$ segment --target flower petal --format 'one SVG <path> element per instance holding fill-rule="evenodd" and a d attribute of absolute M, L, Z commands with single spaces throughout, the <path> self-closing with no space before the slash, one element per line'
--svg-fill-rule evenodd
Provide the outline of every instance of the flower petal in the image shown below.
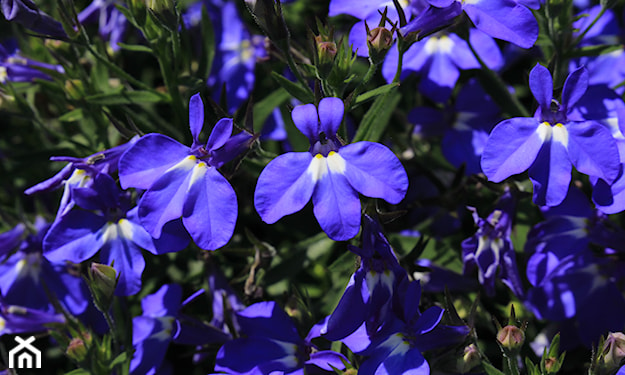
<path fill-rule="evenodd" d="M 573 107 L 584 94 L 588 88 L 589 76 L 587 69 L 583 66 L 570 73 L 565 82 L 562 93 L 562 103 L 564 113 L 568 113 L 568 109 Z"/>
<path fill-rule="evenodd" d="M 100 253 L 100 262 L 104 264 L 112 264 L 118 274 L 118 283 L 115 292 L 116 295 L 123 296 L 133 295 L 137 293 L 141 290 L 141 277 L 142 273 L 145 268 L 145 262 L 140 248 L 129 239 L 124 237 L 124 232 L 119 230 L 119 236 L 104 243 Z"/>
<path fill-rule="evenodd" d="M 324 232 L 332 239 L 338 241 L 348 240 L 353 237 L 359 232 L 361 207 L 358 195 L 345 176 L 337 171 L 331 171 L 335 168 L 330 165 L 330 160 L 324 160 L 328 165 L 329 172 L 320 177 L 315 188 L 313 195 L 314 214 Z M 330 157 L 323 159 L 330 159 Z"/>
<path fill-rule="evenodd" d="M 232 133 L 233 127 L 233 120 L 230 118 L 221 118 L 215 125 L 211 133 L 208 141 L 206 145 L 206 150 L 215 150 L 223 146 L 227 142 L 230 137 Z"/>
<path fill-rule="evenodd" d="M 319 103 L 318 113 L 320 122 L 320 127 L 325 133 L 327 137 L 333 137 L 338 131 L 343 119 L 344 111 L 344 103 L 340 98 L 332 97 L 327 97 L 322 99 Z"/>
<path fill-rule="evenodd" d="M 535 161 L 528 170 L 529 176 L 533 184 L 533 202 L 538 205 L 556 206 L 562 202 L 566 196 L 568 192 L 571 179 L 571 162 L 567 150 L 567 146 L 563 140 L 564 136 L 558 134 L 563 133 L 565 130 L 564 126 L 553 126 L 553 135 L 550 140 L 544 144 L 537 156 Z"/>
<path fill-rule="evenodd" d="M 408 187 L 408 178 L 405 169 L 399 160 L 392 151 L 385 146 L 377 143 L 369 142 L 359 142 L 339 148 L 338 156 L 342 157 L 346 163 L 345 171 L 344 173 L 350 185 L 360 193 L 368 197 L 381 198 L 392 204 L 397 204 L 404 198 Z"/>
<path fill-rule="evenodd" d="M 496 125 L 489 137 L 483 152 L 481 162 L 482 169 L 489 180 L 496 182 L 500 182 L 512 175 L 520 173 L 528 169 L 534 162 L 543 143 L 551 133 L 550 125 L 546 124 L 539 124 L 537 119 L 532 118 L 514 118 L 503 121 Z"/>
<path fill-rule="evenodd" d="M 101 247 L 104 241 L 103 237 L 106 220 L 102 217 L 87 211 L 71 211 L 60 219 L 54 223 L 44 238 L 43 242 L 44 256 L 52 262 L 58 262 L 67 260 L 75 263 L 79 263 L 93 256 Z"/>
<path fill-rule="evenodd" d="M 620 167 L 620 160 L 618 148 L 615 140 L 607 128 L 594 121 L 569 123 L 566 127 L 569 135 L 568 140 L 569 144 L 568 151 L 570 159 L 577 170 L 588 175 L 598 177 L 611 184 L 617 178 Z"/>
<path fill-rule="evenodd" d="M 232 237 L 237 217 L 237 200 L 235 192 L 228 181 L 214 167 L 208 167 L 205 163 L 201 162 L 194 167 L 189 184 L 189 188 L 187 193 L 182 212 L 184 225 L 195 242 L 201 248 L 207 250 L 215 250 L 225 245 Z"/>
<path fill-rule="evenodd" d="M 132 187 L 142 189 L 148 189 L 170 168 L 189 155 L 190 149 L 169 137 L 159 134 L 147 134 L 139 139 L 136 144 L 127 150 L 121 157 L 119 163 L 119 176 L 121 186 L 125 189 Z"/>
<path fill-rule="evenodd" d="M 320 131 L 317 109 L 314 104 L 306 104 L 304 105 L 300 105 L 294 108 L 291 114 L 294 123 L 297 128 L 301 132 L 310 140 L 311 144 L 318 140 Z"/>
<path fill-rule="evenodd" d="M 531 71 L 529 77 L 529 84 L 531 92 L 537 101 L 542 111 L 550 111 L 551 103 L 553 96 L 553 83 L 551 74 L 547 68 L 537 63 Z"/>
<path fill-rule="evenodd" d="M 284 216 L 294 213 L 302 209 L 311 198 L 316 183 L 315 176 L 310 167 L 313 161 L 312 155 L 306 151 L 299 153 L 289 153 L 278 156 L 267 165 L 261 173 L 258 179 L 254 197 L 255 208 L 265 223 L 272 224 Z"/>
<path fill-rule="evenodd" d="M 193 142 L 194 146 L 199 145 L 199 136 L 202 130 L 204 123 L 204 107 L 203 102 L 199 93 L 197 93 L 190 98 L 189 103 L 189 122 L 191 133 L 193 137 Z"/>
<path fill-rule="evenodd" d="M 522 48 L 529 48 L 533 46 L 537 39 L 539 30 L 538 24 L 532 12 L 528 9 L 512 0 L 476 0 L 463 3 L 463 9 L 478 29 L 496 38 L 511 42 Z"/>
<path fill-rule="evenodd" d="M 139 216 L 142 224 L 149 234 L 155 238 L 160 238 L 163 226 L 166 222 L 182 217 L 183 206 L 192 169 L 196 164 L 196 158 L 192 156 L 188 156 L 161 176 L 153 185 L 150 189 L 146 191 L 139 202 Z"/>

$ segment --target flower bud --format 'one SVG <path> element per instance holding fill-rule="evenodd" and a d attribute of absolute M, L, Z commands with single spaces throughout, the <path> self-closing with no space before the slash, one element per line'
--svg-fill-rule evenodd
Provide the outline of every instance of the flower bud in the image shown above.
<path fill-rule="evenodd" d="M 383 27 L 377 27 L 371 30 L 370 31 L 367 26 L 367 45 L 369 49 L 369 55 L 372 61 L 376 64 L 382 63 L 387 52 L 393 44 L 393 33 L 387 29 Z"/>
<path fill-rule="evenodd" d="M 83 361 L 87 358 L 88 351 L 87 347 L 85 343 L 82 339 L 78 338 L 73 338 L 70 342 L 68 346 L 66 351 L 66 355 L 71 359 L 79 363 Z"/>
<path fill-rule="evenodd" d="M 96 307 L 101 311 L 108 311 L 109 308 L 112 302 L 113 295 L 117 284 L 117 272 L 113 267 L 97 263 L 93 263 L 89 269 L 89 285 L 93 295 Z"/>
<path fill-rule="evenodd" d="M 481 362 L 480 355 L 478 349 L 474 344 L 470 344 L 464 348 L 463 358 L 458 361 L 458 371 L 463 374 L 470 372 L 471 369 L 476 366 Z"/>
<path fill-rule="evenodd" d="M 621 362 L 625 357 L 625 335 L 621 332 L 610 332 L 607 337 L 604 343 L 602 351 L 603 362 L 608 370 L 613 370 L 619 367 Z"/>
<path fill-rule="evenodd" d="M 524 331 L 520 328 L 513 325 L 507 325 L 500 330 L 497 334 L 497 339 L 502 346 L 507 349 L 511 351 L 515 351 L 520 349 L 524 342 L 525 338 Z"/>

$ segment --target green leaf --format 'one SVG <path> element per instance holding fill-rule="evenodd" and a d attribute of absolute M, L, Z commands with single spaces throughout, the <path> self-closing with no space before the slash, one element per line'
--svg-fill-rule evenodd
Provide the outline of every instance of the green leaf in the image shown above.
<path fill-rule="evenodd" d="M 110 362 L 109 369 L 112 370 L 116 367 L 115 366 L 123 364 L 127 361 L 128 357 L 128 353 L 124 352 L 123 352 Z"/>
<path fill-rule="evenodd" d="M 373 104 L 364 116 L 362 121 L 352 142 L 365 141 L 378 142 L 387 127 L 392 114 L 399 102 L 401 95 L 396 91 L 391 91 L 381 96 L 377 97 Z"/>
<path fill-rule="evenodd" d="M 66 113 L 63 115 L 59 117 L 59 121 L 64 122 L 69 122 L 78 121 L 84 118 L 84 113 L 82 108 L 78 108 Z"/>
<path fill-rule="evenodd" d="M 272 72 L 272 77 L 287 91 L 293 96 L 303 103 L 314 103 L 314 98 L 312 92 L 307 88 L 302 87 L 300 84 L 291 81 L 276 72 Z"/>
<path fill-rule="evenodd" d="M 92 374 L 88 371 L 84 369 L 76 369 L 72 371 L 65 374 L 66 375 L 90 375 Z"/>
<path fill-rule="evenodd" d="M 384 85 L 377 88 L 361 94 L 356 97 L 353 104 L 355 106 L 362 104 L 377 97 L 388 93 L 399 87 L 400 84 L 395 82 L 390 84 Z"/>
<path fill-rule="evenodd" d="M 138 52 L 144 52 L 152 54 L 153 50 L 147 46 L 141 45 L 126 44 L 124 43 L 118 42 L 117 45 L 121 48 L 125 50 L 133 51 Z"/>
<path fill-rule="evenodd" d="M 623 49 L 621 45 L 596 45 L 594 46 L 586 46 L 581 48 L 573 49 L 568 53 L 567 52 L 566 58 L 575 58 L 589 56 L 597 56 L 619 50 Z"/>
<path fill-rule="evenodd" d="M 145 103 L 155 103 L 169 101 L 170 99 L 167 95 L 155 93 L 156 92 L 138 90 L 136 91 L 128 91 L 117 93 L 109 93 L 92 95 L 84 98 L 88 102 L 101 105 L 119 105 Z"/>
<path fill-rule="evenodd" d="M 254 116 L 253 121 L 255 127 L 254 131 L 259 133 L 261 129 L 266 120 L 271 114 L 275 108 L 287 101 L 290 97 L 289 93 L 283 88 L 280 88 L 270 94 L 262 100 L 256 103 L 253 108 L 253 112 Z"/>
<path fill-rule="evenodd" d="M 482 365 L 486 374 L 491 375 L 506 375 L 491 364 L 487 362 L 483 362 Z"/>
<path fill-rule="evenodd" d="M 213 26 L 205 7 L 202 8 L 201 32 L 203 44 L 197 71 L 197 75 L 203 79 L 207 79 L 211 71 L 215 55 L 215 38 Z"/>

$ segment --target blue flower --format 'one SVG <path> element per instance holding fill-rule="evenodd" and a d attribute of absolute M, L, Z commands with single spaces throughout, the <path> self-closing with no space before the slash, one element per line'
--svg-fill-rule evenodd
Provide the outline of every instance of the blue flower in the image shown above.
<path fill-rule="evenodd" d="M 135 209 L 129 211 L 128 196 L 120 191 L 111 177 L 105 174 L 99 174 L 94 180 L 94 188 L 74 188 L 73 195 L 77 205 L 84 209 L 73 209 L 53 224 L 43 241 L 44 255 L 50 261 L 69 261 L 79 263 L 91 257 L 100 250 L 101 263 L 112 264 L 120 276 L 116 291 L 117 295 L 133 295 L 141 289 L 141 275 L 145 267 L 145 262 L 141 253 L 142 248 L 156 254 L 181 250 L 188 245 L 188 238 L 178 223 L 172 223 L 163 230 L 163 235 L 158 239 L 152 238 L 138 222 Z"/>
<path fill-rule="evenodd" d="M 78 14 L 78 22 L 83 23 L 95 22 L 98 23 L 98 33 L 102 40 L 108 41 L 112 51 L 118 51 L 120 48 L 117 43 L 124 41 L 122 39 L 128 25 L 128 21 L 124 15 L 116 6 L 119 2 L 115 0 L 94 0 Z"/>
<path fill-rule="evenodd" d="M 384 235 L 380 224 L 369 216 L 365 214 L 362 233 L 362 247 L 348 246 L 349 250 L 360 256 L 360 267 L 351 277 L 343 295 L 334 311 L 328 318 L 326 324 L 321 331 L 325 338 L 333 341 L 341 339 L 351 334 L 365 322 L 367 332 L 376 332 L 386 321 L 392 305 L 393 294 L 397 286 L 408 277 L 407 273 L 399 264 L 393 250 Z"/>
<path fill-rule="evenodd" d="M 146 230 L 155 238 L 159 238 L 166 223 L 182 218 L 184 226 L 199 247 L 208 250 L 214 250 L 225 245 L 232 236 L 237 218 L 237 198 L 232 186 L 217 169 L 240 152 L 240 147 L 230 147 L 233 142 L 240 146 L 239 138 L 231 137 L 233 126 L 232 119 L 226 118 L 220 120 L 213 129 L 206 144 L 200 144 L 199 136 L 204 124 L 203 103 L 198 93 L 190 99 L 189 121 L 194 144 L 190 147 L 185 146 L 167 136 L 153 133 L 144 136 L 121 156 L 119 167 L 120 182 L 123 188 L 134 187 L 140 189 L 147 189 L 139 202 L 139 217 Z M 251 136 L 243 133 L 249 141 Z"/>
<path fill-rule="evenodd" d="M 530 88 L 539 105 L 534 117 L 509 119 L 497 124 L 490 135 L 483 153 L 481 163 L 482 169 L 490 181 L 500 182 L 512 175 L 528 170 L 534 188 L 533 201 L 538 205 L 554 206 L 560 204 L 566 196 L 571 179 L 571 165 L 575 166 L 578 171 L 602 179 L 610 184 L 617 178 L 620 166 L 620 159 L 616 142 L 608 129 L 596 121 L 585 119 L 573 112 L 577 103 L 587 90 L 588 82 L 588 74 L 584 68 L 578 69 L 570 74 L 565 83 L 562 94 L 562 103 L 552 100 L 553 89 L 551 75 L 547 69 L 538 64 L 530 73 Z"/>
<path fill-rule="evenodd" d="M 499 109 L 492 99 L 484 91 L 477 80 L 471 79 L 459 92 L 454 105 L 446 105 L 441 111 L 430 107 L 419 107 L 412 110 L 408 116 L 409 121 L 415 125 L 414 134 L 427 137 L 443 135 L 441 146 L 444 157 L 455 167 L 459 168 L 464 165 L 465 174 L 469 175 L 481 173 L 480 159 L 490 131 L 500 119 Z"/>
<path fill-rule="evenodd" d="M 421 30 L 422 26 L 432 22 L 441 14 L 450 19 L 442 25 L 450 25 L 454 16 L 460 14 L 460 6 L 479 30 L 495 38 L 505 40 L 524 48 L 531 48 L 537 40 L 539 29 L 538 24 L 532 13 L 527 7 L 538 8 L 539 4 L 535 1 L 497 0 L 474 0 L 470 1 L 450 0 L 427 0 L 431 7 L 424 13 L 429 13 L 428 17 L 417 17 L 400 30 L 404 34 Z"/>
<path fill-rule="evenodd" d="M 53 71 L 60 73 L 64 73 L 63 67 L 59 65 L 54 65 L 40 62 L 22 57 L 19 52 L 16 41 L 11 39 L 0 44 L 0 83 L 13 82 L 31 82 L 37 79 L 51 80 L 50 76 L 46 73 L 46 70 Z"/>
<path fill-rule="evenodd" d="M 444 310 L 436 305 L 423 312 L 419 311 L 421 289 L 419 281 L 409 281 L 406 277 L 396 288 L 393 299 L 393 314 L 389 314 L 383 326 L 375 333 L 368 332 L 364 324 L 355 332 L 341 341 L 357 354 L 366 357 L 359 368 L 358 373 L 363 375 L 384 374 L 430 374 L 430 368 L 422 352 L 458 344 L 463 341 L 470 330 L 465 326 L 445 326 L 439 324 L 443 316 Z"/>
<path fill-rule="evenodd" d="M 495 292 L 495 281 L 499 272 L 501 278 L 519 298 L 523 298 L 524 293 L 517 266 L 515 252 L 510 237 L 511 230 L 515 212 L 516 200 L 510 192 L 506 191 L 493 211 L 486 220 L 480 218 L 473 207 L 468 207 L 472 211 L 475 223 L 478 227 L 476 234 L 462 242 L 464 266 L 464 275 L 468 274 L 477 268 L 479 281 L 485 288 L 488 296 L 493 296 Z"/>
<path fill-rule="evenodd" d="M 441 32 L 430 36 L 412 45 L 405 53 L 402 68 L 402 79 L 414 72 L 420 75 L 419 90 L 426 96 L 437 102 L 444 102 L 449 99 L 462 70 L 482 68 L 466 41 L 452 33 Z M 503 63 L 502 56 L 494 40 L 487 35 L 476 29 L 470 29 L 470 40 L 481 59 L 492 69 L 499 69 Z M 390 51 L 383 65 L 382 73 L 388 82 L 392 81 L 397 70 L 398 58 L 398 53 L 395 49 Z"/>
<path fill-rule="evenodd" d="M 327 350 L 318 350 L 310 341 L 318 335 L 319 324 L 313 328 L 304 340 L 300 337 L 294 324 L 286 313 L 274 302 L 259 302 L 237 313 L 237 320 L 241 327 L 241 333 L 243 337 L 227 342 L 219 349 L 216 359 L 215 371 L 221 371 L 230 374 L 276 374 L 280 373 L 289 374 L 293 373 L 322 374 L 334 373 L 333 368 L 344 369 L 344 361 L 348 360 L 341 354 Z"/>
<path fill-rule="evenodd" d="M 255 207 L 264 222 L 272 224 L 284 216 L 300 211 L 312 197 L 314 208 L 314 214 L 322 229 L 334 240 L 348 240 L 359 232 L 361 207 L 358 193 L 375 198 L 382 198 L 392 204 L 399 203 L 405 195 L 408 185 L 406 172 L 396 156 L 385 146 L 370 142 L 360 142 L 343 146 L 336 135 L 343 118 L 344 109 L 343 102 L 337 98 L 323 98 L 319 104 L 319 110 L 312 104 L 297 106 L 292 113 L 293 121 L 299 130 L 308 137 L 311 145 L 309 152 L 290 152 L 277 157 L 266 166 L 259 177 L 254 196 Z"/>
<path fill-rule="evenodd" d="M 143 314 L 133 318 L 133 336 L 132 340 L 135 351 L 130 364 L 130 373 L 138 375 L 149 373 L 158 373 L 159 368 L 164 365 L 163 361 L 169 345 L 172 341 L 183 344 L 198 345 L 210 343 L 222 343 L 229 339 L 229 336 L 214 328 L 181 313 L 181 309 L 196 298 L 204 293 L 202 289 L 196 292 L 182 302 L 182 288 L 176 284 L 165 284 L 158 291 L 145 297 L 141 302 Z"/>
<path fill-rule="evenodd" d="M 9 21 L 15 22 L 34 32 L 63 39 L 68 37 L 60 23 L 42 11 L 30 0 L 2 0 L 0 3 L 2 12 L 5 18 Z"/>

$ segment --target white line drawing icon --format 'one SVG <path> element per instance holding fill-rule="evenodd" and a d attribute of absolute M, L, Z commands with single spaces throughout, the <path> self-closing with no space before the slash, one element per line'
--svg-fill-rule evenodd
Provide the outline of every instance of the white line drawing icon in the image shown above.
<path fill-rule="evenodd" d="M 17 336 L 16 335 L 15 340 L 19 345 L 9 351 L 9 368 L 14 369 L 33 369 L 33 355 L 35 358 L 35 364 L 34 368 L 42 369 L 41 358 L 41 352 L 31 344 L 35 341 L 35 337 L 31 336 L 25 339 Z"/>

